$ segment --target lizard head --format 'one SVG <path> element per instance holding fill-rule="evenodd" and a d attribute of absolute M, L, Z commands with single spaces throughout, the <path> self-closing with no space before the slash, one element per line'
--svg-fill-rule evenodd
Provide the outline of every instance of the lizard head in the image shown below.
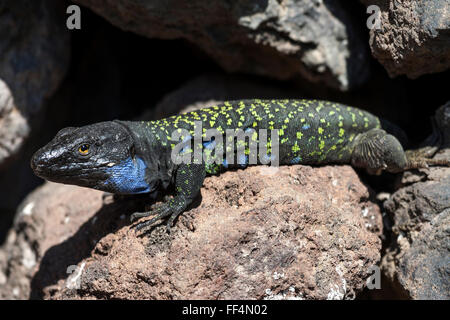
<path fill-rule="evenodd" d="M 127 194 L 149 192 L 150 187 L 146 181 L 146 166 L 142 159 L 136 156 L 133 138 L 125 126 L 118 122 L 112 121 L 110 122 L 102 122 L 77 128 L 71 127 L 61 129 L 50 142 L 35 153 L 31 160 L 31 167 L 36 175 L 50 181 L 87 187 L 109 192 Z"/>

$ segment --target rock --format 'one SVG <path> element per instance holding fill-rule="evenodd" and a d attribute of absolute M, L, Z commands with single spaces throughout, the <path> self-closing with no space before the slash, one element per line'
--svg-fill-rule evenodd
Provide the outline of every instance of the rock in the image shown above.
<path fill-rule="evenodd" d="M 361 0 L 366 5 L 377 5 L 381 10 L 381 21 L 379 30 L 375 29 L 370 30 L 370 45 L 373 54 L 386 69 L 391 77 L 402 75 L 414 79 L 422 75 L 444 71 L 450 67 L 450 4 L 448 0 L 413 1 L 407 0 L 376 0 Z"/>
<path fill-rule="evenodd" d="M 276 168 L 258 166 L 207 178 L 201 192 L 203 197 L 188 211 L 179 216 L 169 235 L 164 226 L 158 226 L 140 237 L 129 225 L 128 215 L 139 208 L 131 207 L 135 201 L 117 201 L 102 203 L 101 192 L 72 186 L 47 183 L 35 191 L 24 201 L 8 241 L 0 252 L 9 258 L 0 264 L 0 272 L 11 275 L 5 284 L 0 284 L 0 297 L 11 297 L 11 290 L 21 278 L 20 298 L 26 298 L 31 289 L 31 298 L 58 299 L 277 299 L 351 299 L 361 290 L 370 274 L 369 268 L 380 260 L 381 216 L 377 205 L 369 201 L 369 193 L 350 166 L 329 166 L 317 168 L 299 165 Z"/>
<path fill-rule="evenodd" d="M 44 100 L 54 92 L 64 76 L 69 62 L 70 38 L 64 22 L 65 13 L 64 8 L 58 1 L 51 0 L 41 1 L 20 1 L 6 0 L 0 7 L 0 147 L 0 166 L 17 154 L 30 132 L 30 122 L 41 110 Z"/>
<path fill-rule="evenodd" d="M 186 39 L 200 47 L 227 71 L 263 75 L 278 79 L 286 79 L 300 75 L 314 82 L 320 81 L 331 87 L 346 90 L 362 84 L 368 79 L 369 59 L 364 42 L 356 32 L 358 28 L 340 4 L 330 0 L 318 1 L 301 0 L 231 1 L 213 0 L 209 1 L 193 0 L 187 2 L 183 0 L 160 1 L 136 0 L 105 1 L 91 0 L 77 0 L 76 2 L 88 7 L 121 29 L 152 38 L 172 39 L 179 38 Z"/>
<path fill-rule="evenodd" d="M 15 105 L 13 96 L 11 90 L 4 81 L 0 79 L 0 164 L 4 163 L 7 159 L 16 154 L 22 145 L 24 140 L 29 135 L 29 127 L 25 118 L 20 113 Z"/>
<path fill-rule="evenodd" d="M 47 183 L 37 189 L 27 197 L 17 211 L 14 227 L 9 233 L 6 241 L 0 249 L 0 273 L 8 274 L 7 282 L 0 285 L 0 299 L 26 299 L 30 297 L 30 282 L 38 269 L 44 254 L 51 255 L 51 248 L 65 243 L 66 239 L 77 232 L 82 224 L 94 213 L 100 209 L 102 192 L 82 188 L 51 183 Z M 44 282 L 59 276 L 61 271 L 64 276 L 67 268 L 64 264 L 74 261 L 78 262 L 80 255 L 87 252 L 82 248 L 90 238 L 83 236 L 83 229 L 81 229 L 80 239 L 75 246 L 64 252 L 59 251 L 57 256 L 51 256 L 56 260 L 47 267 L 48 274 L 45 274 Z M 54 263 L 54 274 L 50 269 Z M 57 263 L 61 257 L 63 263 Z"/>
<path fill-rule="evenodd" d="M 403 290 L 413 299 L 443 299 L 448 300 L 450 296 L 450 283 L 448 275 L 450 271 L 449 263 L 450 235 L 449 231 L 450 221 L 450 168 L 438 169 L 432 168 L 427 181 L 415 183 L 396 192 L 385 204 L 387 211 L 394 216 L 394 223 L 393 232 L 396 238 L 387 251 L 382 264 L 386 274 L 394 282 L 398 282 Z"/>
<path fill-rule="evenodd" d="M 398 190 L 385 202 L 384 207 L 393 218 L 394 224 L 392 228 L 393 240 L 383 258 L 382 266 L 385 273 L 392 282 L 407 296 L 414 299 L 439 299 L 448 300 L 450 296 L 450 262 L 450 167 L 434 167 L 416 173 L 409 172 L 403 175 L 402 183 L 408 183 L 408 185 Z M 436 121 L 443 134 L 444 146 L 450 147 L 450 101 L 436 112 Z M 450 149 L 446 148 L 440 151 L 434 158 L 445 158 L 450 159 Z"/>

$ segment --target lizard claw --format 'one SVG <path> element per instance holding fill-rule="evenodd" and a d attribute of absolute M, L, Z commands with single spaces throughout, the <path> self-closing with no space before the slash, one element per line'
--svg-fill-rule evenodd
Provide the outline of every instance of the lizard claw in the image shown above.
<path fill-rule="evenodd" d="M 169 206 L 160 205 L 156 210 L 147 212 L 138 212 L 131 215 L 132 222 L 138 218 L 139 218 L 155 214 L 155 216 L 149 220 L 141 222 L 134 226 L 137 232 L 138 231 L 146 227 L 149 227 L 155 225 L 155 222 L 168 216 L 173 212 Z"/>
<path fill-rule="evenodd" d="M 133 222 L 141 218 L 149 216 L 156 213 L 163 207 L 164 207 L 164 203 L 158 203 L 160 204 L 155 204 L 151 205 L 149 210 L 144 212 L 137 212 L 133 213 L 130 217 L 130 222 Z"/>
<path fill-rule="evenodd" d="M 158 221 L 164 218 L 169 217 L 169 218 L 166 224 L 167 232 L 170 233 L 172 225 L 179 214 L 183 211 L 185 207 L 183 202 L 181 202 L 182 205 L 180 207 L 180 202 L 177 202 L 172 198 L 169 202 L 157 204 L 153 206 L 153 210 L 145 212 L 137 212 L 131 215 L 131 220 L 132 222 L 139 218 L 146 217 L 152 215 L 154 216 L 150 219 L 136 224 L 134 227 L 136 231 L 156 225 Z"/>
<path fill-rule="evenodd" d="M 136 232 L 146 227 L 150 227 L 155 224 L 154 223 L 160 219 L 160 217 L 158 216 L 155 217 L 149 220 L 139 223 L 135 226 L 134 227 Z"/>
<path fill-rule="evenodd" d="M 168 234 L 171 234 L 171 224 L 169 221 L 166 225 L 166 230 Z"/>
<path fill-rule="evenodd" d="M 133 213 L 130 217 L 130 222 L 133 222 L 140 218 L 148 216 L 152 213 L 150 212 L 137 212 Z"/>

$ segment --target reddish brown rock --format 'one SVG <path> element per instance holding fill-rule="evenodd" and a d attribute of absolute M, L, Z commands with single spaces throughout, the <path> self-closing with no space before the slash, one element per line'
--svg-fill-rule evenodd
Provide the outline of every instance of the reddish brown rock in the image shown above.
<path fill-rule="evenodd" d="M 0 286 L 0 293 L 16 286 L 15 279 L 23 279 L 20 297 L 27 297 L 29 289 L 32 298 L 61 299 L 121 298 L 126 299 L 274 299 L 282 298 L 315 299 L 335 299 L 352 298 L 363 286 L 370 273 L 369 268 L 380 260 L 381 217 L 377 206 L 368 200 L 370 194 L 350 166 L 331 166 L 316 168 L 305 166 L 290 166 L 277 169 L 265 167 L 253 167 L 207 178 L 202 189 L 202 199 L 190 210 L 180 216 L 169 235 L 163 226 L 153 229 L 144 236 L 138 236 L 128 224 L 128 216 L 134 209 L 128 200 L 102 205 L 101 192 L 82 188 L 48 183 L 36 191 L 25 201 L 8 242 L 0 252 L 8 252 L 9 262 L 1 267 L 3 272 L 16 275 Z M 17 249 L 26 245 L 33 254 L 34 259 L 25 259 L 25 252 Z M 31 286 L 25 282 L 31 278 Z"/>
<path fill-rule="evenodd" d="M 0 274 L 9 274 L 5 282 L 0 284 L 0 299 L 7 299 L 17 298 L 24 299 L 29 297 L 33 293 L 30 287 L 30 281 L 37 277 L 39 281 L 38 286 L 52 283 L 61 277 L 66 277 L 66 265 L 75 264 L 82 258 L 88 255 L 92 247 L 94 239 L 86 235 L 86 227 L 81 227 L 95 213 L 101 209 L 101 192 L 78 187 L 50 183 L 46 183 L 28 196 L 18 210 L 14 227 L 9 233 L 7 240 L 0 250 Z M 77 242 L 67 246 L 67 239 L 71 239 Z M 94 225 L 89 232 L 94 233 L 99 231 Z M 45 274 L 35 272 L 40 268 L 45 269 Z M 96 236 L 101 237 L 100 232 Z"/>

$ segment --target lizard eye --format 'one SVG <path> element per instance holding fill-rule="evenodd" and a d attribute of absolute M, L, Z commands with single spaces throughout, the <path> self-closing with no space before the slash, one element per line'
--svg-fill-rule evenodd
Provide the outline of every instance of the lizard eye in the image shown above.
<path fill-rule="evenodd" d="M 81 155 L 88 155 L 89 153 L 90 145 L 88 144 L 83 144 L 79 146 L 78 151 Z"/>

